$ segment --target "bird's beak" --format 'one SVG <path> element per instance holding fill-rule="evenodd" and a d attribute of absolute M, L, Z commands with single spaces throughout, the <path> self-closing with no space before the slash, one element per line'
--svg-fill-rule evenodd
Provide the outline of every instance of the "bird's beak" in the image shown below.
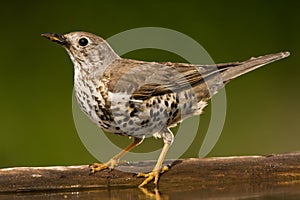
<path fill-rule="evenodd" d="M 69 47 L 69 43 L 66 39 L 65 36 L 60 34 L 54 33 L 43 33 L 45 34 L 41 34 L 41 36 L 45 37 L 52 41 L 67 47 L 68 45 Z"/>

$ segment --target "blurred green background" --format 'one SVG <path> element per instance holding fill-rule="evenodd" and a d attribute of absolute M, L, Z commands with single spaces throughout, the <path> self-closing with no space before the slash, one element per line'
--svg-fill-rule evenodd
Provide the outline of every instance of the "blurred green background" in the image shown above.
<path fill-rule="evenodd" d="M 2 46 L 1 51 L 0 84 L 1 89 L 0 110 L 0 167 L 89 164 L 96 161 L 83 146 L 76 132 L 72 115 L 72 105 L 73 71 L 72 64 L 64 49 L 40 37 L 40 33 L 49 32 L 65 33 L 76 30 L 82 30 L 92 32 L 106 38 L 123 31 L 134 28 L 151 26 L 169 28 L 186 34 L 199 42 L 210 54 L 216 63 L 242 60 L 255 56 L 287 50 L 293 54 L 287 59 L 274 63 L 231 82 L 226 88 L 227 102 L 227 117 L 221 137 L 209 156 L 246 155 L 280 153 L 300 150 L 300 96 L 299 89 L 300 69 L 300 39 L 300 2 L 295 0 L 279 1 L 231 1 L 105 1 L 54 1 L 7 1 L 3 3 L 0 15 L 2 21 L 1 40 Z M 179 56 L 157 50 L 139 50 L 125 55 L 125 57 L 144 60 L 169 61 L 183 61 Z M 201 118 L 201 126 L 197 138 L 183 157 L 197 157 L 210 117 L 210 106 Z M 151 140 L 147 140 L 144 146 L 151 148 Z"/>

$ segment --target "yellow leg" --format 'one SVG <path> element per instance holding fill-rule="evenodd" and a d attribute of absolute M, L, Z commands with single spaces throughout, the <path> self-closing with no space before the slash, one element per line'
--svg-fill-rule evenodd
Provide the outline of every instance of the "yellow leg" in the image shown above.
<path fill-rule="evenodd" d="M 146 179 L 138 186 L 141 187 L 142 187 L 147 184 L 154 179 L 154 184 L 157 185 L 160 173 L 162 173 L 168 170 L 168 168 L 162 168 L 162 164 L 169 149 L 171 145 L 170 143 L 165 143 L 163 147 L 162 151 L 154 168 L 153 168 L 152 172 L 148 173 L 140 173 L 136 176 L 141 177 L 145 177 Z"/>
<path fill-rule="evenodd" d="M 90 165 L 90 173 L 92 174 L 98 171 L 100 171 L 109 168 L 111 171 L 118 163 L 120 158 L 126 154 L 128 152 L 140 144 L 143 140 L 143 138 L 133 138 L 133 142 L 130 144 L 124 149 L 119 153 L 112 158 L 107 162 L 103 164 L 99 163 L 95 163 Z"/>

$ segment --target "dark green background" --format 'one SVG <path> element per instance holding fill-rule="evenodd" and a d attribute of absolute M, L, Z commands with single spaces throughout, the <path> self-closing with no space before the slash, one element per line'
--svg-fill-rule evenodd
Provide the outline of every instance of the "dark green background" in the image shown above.
<path fill-rule="evenodd" d="M 108 1 L 95 1 L 38 1 L 34 2 L 18 1 L 8 1 L 1 4 L 1 48 L 0 87 L 1 91 L 0 110 L 0 167 L 21 166 L 54 165 L 87 164 L 95 161 L 82 144 L 76 132 L 72 116 L 72 77 L 73 73 L 72 64 L 64 50 L 41 37 L 40 33 L 49 32 L 65 33 L 76 30 L 82 30 L 95 33 L 105 38 L 129 29 L 149 26 L 169 28 L 186 34 L 199 42 L 210 54 L 216 63 L 241 60 L 254 56 L 286 50 L 290 51 L 292 55 L 287 59 L 272 64 L 233 81 L 226 87 L 227 101 L 227 116 L 224 128 L 219 141 L 209 156 L 265 154 L 296 151 L 300 151 L 300 113 L 299 74 L 300 26 L 299 1 L 251 1 Z M 171 61 L 182 61 L 179 57 L 169 53 L 156 50 L 141 50 L 124 55 L 127 57 L 144 60 Z M 210 106 L 201 118 L 202 125 L 198 135 L 189 151 L 183 157 L 196 157 L 199 149 L 210 118 Z M 144 143 L 147 148 L 151 147 L 151 140 Z"/>

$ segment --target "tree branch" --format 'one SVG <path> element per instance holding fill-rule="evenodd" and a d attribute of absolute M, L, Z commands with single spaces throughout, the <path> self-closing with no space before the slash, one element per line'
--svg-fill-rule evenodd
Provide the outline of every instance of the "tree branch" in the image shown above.
<path fill-rule="evenodd" d="M 238 187 L 244 185 L 264 185 L 273 186 L 284 185 L 286 186 L 300 183 L 300 152 L 292 153 L 264 156 L 247 156 L 225 157 L 208 158 L 202 159 L 196 158 L 174 161 L 170 170 L 161 176 L 159 184 L 161 188 L 170 186 L 175 187 Z M 133 173 L 118 171 L 124 169 L 128 171 L 144 171 L 154 166 L 155 161 L 140 162 L 125 164 L 121 164 L 117 169 L 110 172 L 106 170 L 97 173 L 93 175 L 88 175 L 89 171 L 88 166 L 68 166 L 46 167 L 18 167 L 14 168 L 0 169 L 0 192 L 20 192 L 35 191 L 58 190 L 82 189 L 117 186 L 122 186 L 135 187 L 141 183 L 143 179 L 135 177 Z"/>

